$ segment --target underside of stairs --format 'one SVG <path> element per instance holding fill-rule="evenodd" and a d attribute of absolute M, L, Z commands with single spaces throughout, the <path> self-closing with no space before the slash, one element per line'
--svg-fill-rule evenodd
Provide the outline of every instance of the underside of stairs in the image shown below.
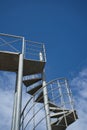
<path fill-rule="evenodd" d="M 0 51 L 0 70 L 13 72 L 17 72 L 18 71 L 19 57 L 20 53 L 6 52 Z M 34 74 L 42 73 L 45 65 L 45 62 L 43 61 L 34 60 L 24 59 L 23 72 L 23 74 L 24 76 Z"/>

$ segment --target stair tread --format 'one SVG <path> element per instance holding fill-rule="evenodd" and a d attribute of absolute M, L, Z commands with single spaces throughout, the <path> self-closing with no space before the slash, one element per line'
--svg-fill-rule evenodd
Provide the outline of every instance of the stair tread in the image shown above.
<path fill-rule="evenodd" d="M 16 53 L 7 51 L 0 51 L 0 70 L 13 72 L 17 72 L 18 71 L 19 57 L 20 53 Z M 23 68 L 23 74 L 24 76 L 32 74 L 42 73 L 45 65 L 45 62 L 37 60 L 24 59 L 24 62 L 23 65 L 24 63 Z"/>
<path fill-rule="evenodd" d="M 50 109 L 49 107 L 50 111 L 52 111 L 56 113 L 57 112 L 69 111 L 69 110 L 58 107 L 50 107 Z"/>
<path fill-rule="evenodd" d="M 67 114 L 66 115 L 67 124 L 68 126 L 74 122 L 75 122 L 75 120 L 74 116 L 73 111 L 71 112 Z M 63 117 L 58 124 L 59 125 L 65 125 L 65 118 Z M 78 119 L 76 112 L 77 111 L 74 111 L 75 113 L 76 119 Z"/>
<path fill-rule="evenodd" d="M 45 65 L 45 62 L 41 61 L 31 60 L 24 59 L 24 69 L 23 74 L 24 76 L 33 74 L 37 74 L 42 73 Z"/>
<path fill-rule="evenodd" d="M 66 128 L 67 127 L 60 125 L 62 126 L 55 125 L 53 125 L 51 126 L 52 130 L 65 130 Z"/>
<path fill-rule="evenodd" d="M 49 116 L 52 118 L 58 118 L 62 116 L 67 113 L 66 111 L 64 112 L 53 113 Z"/>
<path fill-rule="evenodd" d="M 26 92 L 29 94 L 34 95 L 36 91 L 37 92 L 42 86 L 42 84 L 39 85 L 33 88 Z"/>
<path fill-rule="evenodd" d="M 31 85 L 41 80 L 41 78 L 32 78 L 34 79 L 23 80 L 24 85 L 27 87 L 30 85 Z"/>

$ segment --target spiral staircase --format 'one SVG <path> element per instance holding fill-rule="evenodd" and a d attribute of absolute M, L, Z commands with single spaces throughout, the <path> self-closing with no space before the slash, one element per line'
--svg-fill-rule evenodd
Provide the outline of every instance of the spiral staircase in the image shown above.
<path fill-rule="evenodd" d="M 48 98 L 49 112 L 50 116 L 49 114 L 51 129 L 52 130 L 64 130 L 71 124 L 76 121 L 77 118 L 78 120 L 78 117 L 76 113 L 76 110 L 74 110 L 73 105 L 72 94 L 70 90 L 68 89 L 70 88 L 65 88 L 67 89 L 65 93 L 65 91 L 64 89 L 64 93 L 61 93 L 62 88 L 61 83 L 62 85 L 66 84 L 67 85 L 63 87 L 68 87 L 67 80 L 64 78 L 59 78 L 61 79 L 57 79 L 50 82 L 45 85 L 47 86 L 43 86 L 45 87 L 48 89 Z M 30 86 L 31 88 L 28 90 L 27 91 L 28 94 L 32 96 L 35 100 L 34 100 L 34 105 L 31 106 L 31 110 L 33 108 L 36 103 L 37 105 L 37 103 L 42 104 L 44 104 L 44 99 L 43 88 L 42 82 L 40 82 L 40 83 L 37 82 L 41 81 L 42 81 L 42 79 L 40 76 L 39 78 L 35 78 L 31 79 L 23 80 L 23 82 L 26 88 L 28 89 Z M 63 100 L 64 95 L 68 97 L 70 99 L 64 102 L 64 98 Z M 23 115 L 25 110 L 27 106 L 28 104 L 29 106 L 29 101 L 28 103 L 23 110 L 22 117 Z M 36 87 L 33 86 L 32 88 L 31 85 L 34 84 L 37 83 L 38 83 Z M 35 114 L 31 116 L 34 118 L 37 113 L 38 112 L 34 113 Z M 59 96 L 58 94 L 57 96 L 58 93 L 55 92 L 55 91 L 59 91 Z M 51 86 L 55 84 L 57 86 L 53 87 L 55 86 Z M 60 99 L 60 103 L 58 99 L 58 97 Z M 38 125 L 34 126 L 34 128 L 37 128 L 35 127 Z M 52 94 L 54 94 L 53 96 L 52 98 Z M 24 127 L 26 128 L 26 127 L 28 124 Z M 31 117 L 30 122 L 32 119 Z M 25 115 L 24 119 L 26 117 Z M 62 80 L 63 82 L 60 81 Z M 45 114 L 45 116 L 44 119 L 46 116 Z M 38 95 L 37 97 L 36 94 L 37 95 Z M 36 100 L 35 97 L 36 96 Z M 30 123 L 29 121 L 28 123 Z"/>
<path fill-rule="evenodd" d="M 24 40 L 24 49 L 23 66 L 23 70 L 22 82 L 24 85 L 26 89 L 27 97 L 29 94 L 29 99 L 26 103 L 21 112 L 20 117 L 20 125 L 19 123 L 20 128 L 16 129 L 17 128 L 12 128 L 12 130 L 38 130 L 38 129 L 43 127 L 43 129 L 51 130 L 64 130 L 70 125 L 78 119 L 78 117 L 74 108 L 74 104 L 71 91 L 67 80 L 66 78 L 59 78 L 46 83 L 45 76 L 45 71 L 46 57 L 44 44 L 31 41 Z M 21 37 L 10 35 L 4 34 L 0 34 L 0 70 L 14 72 L 18 73 L 19 65 L 19 58 L 22 51 Z M 44 125 L 46 125 L 45 129 L 44 129 Z M 10 36 L 10 42 L 9 40 L 8 36 L 9 38 Z"/>

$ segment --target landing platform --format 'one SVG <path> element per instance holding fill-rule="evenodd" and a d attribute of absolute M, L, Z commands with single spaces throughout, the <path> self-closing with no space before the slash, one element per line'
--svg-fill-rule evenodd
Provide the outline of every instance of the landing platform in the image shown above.
<path fill-rule="evenodd" d="M 7 52 L 5 51 L 6 52 L 0 51 L 0 70 L 13 72 L 17 72 L 18 70 L 19 57 L 20 53 Z M 45 65 L 45 62 L 35 60 L 25 59 L 24 58 L 24 63 L 23 68 L 24 66 L 23 70 L 23 74 L 24 76 L 32 74 L 42 73 L 43 69 Z"/>

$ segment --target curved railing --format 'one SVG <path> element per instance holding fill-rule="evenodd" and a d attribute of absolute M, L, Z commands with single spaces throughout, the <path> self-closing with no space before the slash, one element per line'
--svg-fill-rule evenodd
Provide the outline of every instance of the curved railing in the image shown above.
<path fill-rule="evenodd" d="M 39 94 L 42 92 L 43 92 L 43 88 L 46 87 L 48 91 L 47 90 L 48 94 L 48 98 L 49 102 L 53 103 L 56 106 L 62 109 L 72 110 L 73 111 L 74 109 L 74 104 L 71 91 L 69 87 L 68 82 L 66 78 L 59 78 L 54 80 L 53 80 L 47 83 L 45 87 L 44 85 L 42 89 L 41 87 L 29 100 L 23 110 L 21 116 L 21 129 L 24 130 L 29 130 L 29 129 L 33 130 L 37 130 L 40 128 L 38 127 L 44 126 L 41 124 L 44 124 L 45 128 L 42 129 L 45 130 L 46 128 L 46 116 L 47 116 L 44 109 L 44 102 L 39 102 L 42 100 L 44 100 L 43 93 L 38 100 L 37 102 L 36 100 Z M 74 115 L 75 117 L 75 115 L 73 112 Z M 46 103 L 45 105 L 47 105 Z M 52 113 L 51 111 L 50 113 Z"/>

